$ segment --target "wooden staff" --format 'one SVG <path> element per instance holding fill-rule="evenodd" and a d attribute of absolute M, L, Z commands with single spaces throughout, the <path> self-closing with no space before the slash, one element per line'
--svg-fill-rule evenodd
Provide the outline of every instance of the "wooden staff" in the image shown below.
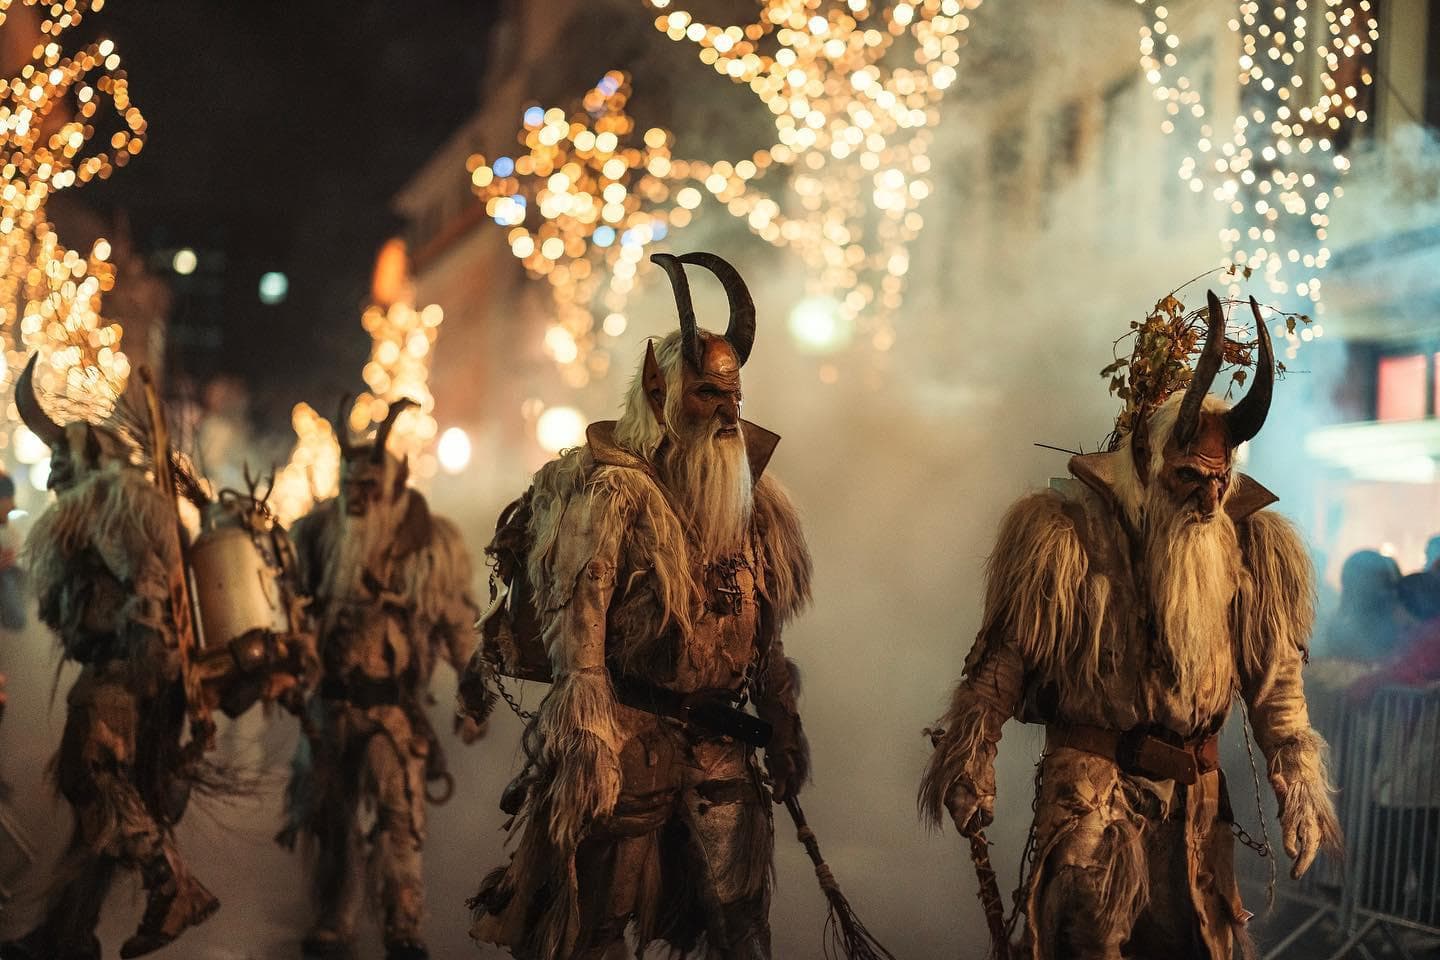
<path fill-rule="evenodd" d="M 990 860 L 988 843 L 982 830 L 968 836 L 973 861 L 978 881 L 978 896 L 984 912 L 992 941 L 991 957 L 995 960 L 1009 960 L 1010 945 L 1006 927 L 1003 902 L 996 873 Z"/>
<path fill-rule="evenodd" d="M 142 365 L 134 370 L 143 388 L 151 430 L 154 482 L 175 514 L 173 544 L 178 561 L 168 572 L 170 603 L 182 680 L 185 690 L 190 721 L 191 742 L 188 750 L 197 757 L 213 745 L 215 726 L 202 686 L 202 677 L 193 664 L 199 651 L 185 559 L 185 538 L 176 504 L 178 494 L 171 459 L 170 437 L 155 382 L 148 366 Z"/>
<path fill-rule="evenodd" d="M 872 936 L 856 915 L 841 891 L 830 868 L 821 855 L 816 836 L 807 823 L 803 811 L 795 797 L 785 798 L 784 804 L 797 828 L 797 837 L 804 847 L 815 868 L 815 873 L 829 906 L 826 928 L 828 941 L 825 946 L 825 956 L 829 958 L 838 955 L 849 960 L 895 960 L 892 954 Z"/>

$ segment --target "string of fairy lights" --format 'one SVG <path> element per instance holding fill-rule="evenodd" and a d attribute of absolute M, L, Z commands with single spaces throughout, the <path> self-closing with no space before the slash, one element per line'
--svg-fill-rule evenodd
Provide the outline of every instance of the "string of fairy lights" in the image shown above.
<path fill-rule="evenodd" d="M 873 348 L 884 352 L 892 345 L 913 243 L 925 224 L 918 208 L 932 192 L 928 151 L 942 96 L 958 80 L 959 53 L 979 0 L 919 0 L 881 4 L 863 0 L 764 0 L 751 24 L 723 26 L 700 22 L 671 0 L 646 0 L 661 13 L 654 26 L 674 41 L 697 44 L 701 61 L 752 91 L 774 118 L 776 143 L 750 158 L 757 169 L 790 173 L 782 193 L 765 192 L 757 179 L 734 177 L 707 186 L 763 240 L 794 250 L 806 266 L 807 294 L 833 303 L 841 328 L 868 335 Z M 762 43 L 774 46 L 774 53 L 762 52 Z"/>
<path fill-rule="evenodd" d="M 549 280 L 556 317 L 543 338 L 546 353 L 560 365 L 565 382 L 577 388 L 608 371 L 608 353 L 597 345 L 599 332 L 614 337 L 624 332 L 627 322 L 624 310 L 647 244 L 664 238 L 670 228 L 686 226 L 699 199 L 694 190 L 676 189 L 675 184 L 703 172 L 671 157 L 672 134 L 658 127 L 639 132 L 625 108 L 631 91 L 628 77 L 617 70 L 607 73 L 573 111 L 533 106 L 525 111 L 519 141 L 524 150 L 515 157 L 472 155 L 467 162 L 473 188 L 490 218 L 506 229 L 510 250 L 531 275 Z"/>
<path fill-rule="evenodd" d="M 759 7 L 759 20 L 745 26 L 703 24 L 665 0 L 650 0 L 661 12 L 654 25 L 671 39 L 698 44 L 700 60 L 755 92 L 776 119 L 774 143 L 740 160 L 684 160 L 673 156 L 674 136 L 660 127 L 639 132 L 624 108 L 632 90 L 625 73 L 610 71 L 574 111 L 533 106 L 525 110 L 518 156 L 473 154 L 466 165 L 476 194 L 530 274 L 549 280 L 556 314 L 543 343 L 571 387 L 605 374 L 610 360 L 598 335 L 619 336 L 627 325 L 624 310 L 647 246 L 688 223 L 707 195 L 768 243 L 795 250 L 807 268 L 808 293 L 832 303 L 840 324 L 869 334 L 874 349 L 890 349 L 910 261 L 909 247 L 924 225 L 917 206 L 930 194 L 928 147 L 940 97 L 956 80 L 963 33 L 979 0 L 943 0 L 875 5 L 865 0 L 770 0 Z M 789 173 L 780 191 L 764 190 L 765 175 L 783 169 Z M 775 53 L 761 53 L 761 41 L 778 43 Z"/>
<path fill-rule="evenodd" d="M 466 165 L 472 188 L 529 274 L 547 280 L 555 312 L 543 344 L 569 386 L 580 387 L 609 370 L 605 340 L 625 333 L 627 304 L 648 246 L 689 224 L 707 197 L 767 242 L 794 251 L 806 268 L 807 295 L 831 304 L 841 327 L 859 334 L 878 352 L 894 345 L 913 243 L 923 227 L 922 204 L 931 194 L 929 147 L 943 97 L 956 84 L 965 34 L 980 0 L 760 0 L 749 23 L 704 23 L 677 0 L 643 0 L 655 12 L 654 27 L 673 41 L 695 45 L 700 61 L 751 92 L 774 119 L 773 142 L 743 158 L 698 160 L 677 156 L 674 133 L 656 126 L 641 130 L 626 110 L 632 83 L 623 71 L 610 71 L 571 108 L 532 106 L 525 110 L 514 155 L 472 155 Z M 1238 35 L 1240 108 L 1229 123 L 1220 122 L 1181 64 L 1181 43 L 1169 8 L 1153 0 L 1136 0 L 1151 16 L 1140 32 L 1141 65 L 1165 111 L 1165 133 L 1194 132 L 1194 148 L 1178 170 L 1192 191 L 1209 191 L 1233 216 L 1221 235 L 1228 264 L 1260 274 L 1274 291 L 1318 300 L 1327 260 L 1327 211 L 1349 162 L 1337 146 L 1349 128 L 1363 123 L 1378 25 L 1370 0 L 1240 1 L 1228 28 Z M 107 239 L 83 253 L 64 246 L 44 210 L 53 192 L 109 176 L 144 148 L 146 129 L 109 40 L 67 55 L 58 39 L 105 0 L 20 0 L 38 12 L 40 35 L 29 62 L 0 89 L 0 333 L 7 335 L 6 365 L 12 370 L 36 349 L 42 353 L 41 388 L 78 404 L 106 407 L 122 389 L 130 366 L 120 346 L 122 328 L 102 318 L 102 297 L 116 282 Z M 351 430 L 364 433 L 401 396 L 421 402 L 397 424 L 391 442 L 422 479 L 434 474 L 437 426 L 428 387 L 429 363 L 443 315 L 438 306 L 416 309 L 411 298 L 380 298 L 361 317 L 373 348 L 363 372 L 368 389 L 348 412 Z M 297 452 L 276 480 L 281 513 L 292 517 L 338 484 L 338 448 L 327 419 L 303 404 L 294 411 Z M 101 111 L 115 131 L 96 143 Z M 1 24 L 15 0 L 0 0 Z"/>
<path fill-rule="evenodd" d="M 1241 1 L 1227 27 L 1238 36 L 1239 109 L 1228 124 L 1213 116 L 1202 91 L 1181 66 L 1181 41 L 1168 8 L 1151 0 L 1136 0 L 1151 13 L 1151 22 L 1140 29 L 1141 65 L 1167 115 L 1161 124 L 1164 133 L 1193 132 L 1195 151 L 1184 158 L 1177 172 L 1195 193 L 1206 191 L 1230 211 L 1231 221 L 1220 233 L 1226 264 L 1261 275 L 1273 293 L 1299 295 L 1321 310 L 1321 274 L 1331 256 L 1328 245 L 1329 204 L 1344 193 L 1338 181 L 1350 165 L 1337 144 L 1369 119 L 1364 104 L 1374 79 L 1370 65 L 1379 35 L 1377 16 L 1370 0 L 1293 0 L 1289 3 Z M 1276 333 L 1288 340 L 1291 357 L 1300 341 L 1324 333 L 1321 327 L 1292 330 L 1277 326 Z"/>
<path fill-rule="evenodd" d="M 807 297 L 836 315 L 827 321 L 882 352 L 894 344 L 913 242 L 925 224 L 920 208 L 933 191 L 928 150 L 942 97 L 958 81 L 961 49 L 980 0 L 760 0 L 749 23 L 716 24 L 700 20 L 678 0 L 643 0 L 655 12 L 654 27 L 672 40 L 695 45 L 701 62 L 753 93 L 774 120 L 774 141 L 742 160 L 679 160 L 671 132 L 654 127 L 638 137 L 624 106 L 631 92 L 627 75 L 612 71 L 573 112 L 531 106 L 525 114 L 518 156 L 471 156 L 467 170 L 488 214 L 507 229 L 511 249 L 531 273 L 550 280 L 556 311 L 543 345 L 574 387 L 609 367 L 598 333 L 617 335 L 627 326 L 623 309 L 646 245 L 686 223 L 708 196 L 768 243 L 793 250 L 806 268 Z M 1194 192 L 1208 191 L 1232 213 L 1220 236 L 1226 265 L 1262 278 L 1273 292 L 1320 301 L 1321 273 L 1329 261 L 1327 212 L 1349 163 L 1339 147 L 1350 128 L 1363 124 L 1378 26 L 1371 0 L 1239 0 L 1227 27 L 1238 35 L 1240 108 L 1227 124 L 1215 118 L 1202 90 L 1182 69 L 1180 39 L 1170 9 L 1154 0 L 1136 0 L 1151 16 L 1140 32 L 1141 65 L 1166 113 L 1161 125 L 1166 134 L 1193 133 L 1194 149 L 1179 166 L 1179 175 Z M 1291 345 L 1324 331 L 1316 325 L 1279 332 Z"/>
<path fill-rule="evenodd" d="M 85 252 L 66 247 L 47 214 L 47 203 L 56 192 L 107 177 L 144 149 L 147 121 L 130 101 L 127 81 L 112 41 L 102 40 L 69 55 L 60 42 L 63 33 L 79 24 L 87 13 L 100 11 L 105 0 L 65 0 L 61 2 L 22 1 L 21 8 L 34 8 L 38 39 L 24 67 L 0 85 L 0 335 L 5 343 L 4 360 L 7 370 L 18 371 L 30 353 L 39 351 L 42 359 L 37 378 L 43 391 L 72 412 L 95 419 L 106 416 L 129 376 L 129 362 L 120 347 L 123 329 L 102 316 L 102 298 L 116 282 L 110 241 L 101 237 Z M 0 24 L 24 30 L 11 0 L 0 0 Z M 19 419 L 12 401 L 0 426 L 0 447 L 8 445 L 10 431 Z M 97 125 L 114 126 L 112 135 L 97 144 Z"/>

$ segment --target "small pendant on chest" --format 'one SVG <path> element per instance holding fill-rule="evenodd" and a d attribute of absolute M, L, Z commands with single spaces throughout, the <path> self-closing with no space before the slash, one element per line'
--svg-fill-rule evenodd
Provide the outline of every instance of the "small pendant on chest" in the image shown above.
<path fill-rule="evenodd" d="M 707 564 L 705 574 L 707 593 L 707 609 L 718 616 L 736 616 L 743 610 L 746 590 L 742 584 L 742 572 L 748 572 L 748 564 L 742 556 L 735 556 Z"/>

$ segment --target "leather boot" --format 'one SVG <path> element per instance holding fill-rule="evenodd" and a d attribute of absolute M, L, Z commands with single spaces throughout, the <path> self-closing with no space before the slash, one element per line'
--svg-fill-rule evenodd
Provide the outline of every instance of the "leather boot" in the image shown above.
<path fill-rule="evenodd" d="M 87 942 L 82 938 L 80 942 L 59 946 L 42 926 L 19 939 L 0 943 L 0 960 L 101 960 L 102 948 L 99 940 L 92 933 Z"/>
<path fill-rule="evenodd" d="M 353 942 L 337 933 L 327 930 L 316 930 L 306 936 L 301 942 L 301 953 L 303 960 L 355 960 L 356 954 Z"/>
<path fill-rule="evenodd" d="M 176 869 L 168 854 L 163 854 L 144 867 L 142 874 L 148 893 L 146 909 L 136 933 L 121 946 L 120 957 L 126 960 L 146 955 L 171 943 L 187 929 L 208 919 L 220 908 L 219 900 L 184 868 Z"/>
<path fill-rule="evenodd" d="M 386 944 L 385 960 L 429 960 L 430 955 L 424 944 L 418 941 L 406 939 L 408 940 L 391 941 Z"/>

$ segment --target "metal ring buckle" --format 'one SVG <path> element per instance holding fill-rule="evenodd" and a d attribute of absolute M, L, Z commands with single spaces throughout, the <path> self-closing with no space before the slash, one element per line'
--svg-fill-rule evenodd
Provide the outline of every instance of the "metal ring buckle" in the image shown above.
<path fill-rule="evenodd" d="M 433 776 L 428 776 L 425 781 L 424 792 L 426 800 L 436 806 L 444 805 L 453 797 L 456 785 L 453 775 L 448 772 L 444 772 Z M 443 792 L 437 795 L 431 792 L 431 784 L 438 781 L 443 785 Z"/>

